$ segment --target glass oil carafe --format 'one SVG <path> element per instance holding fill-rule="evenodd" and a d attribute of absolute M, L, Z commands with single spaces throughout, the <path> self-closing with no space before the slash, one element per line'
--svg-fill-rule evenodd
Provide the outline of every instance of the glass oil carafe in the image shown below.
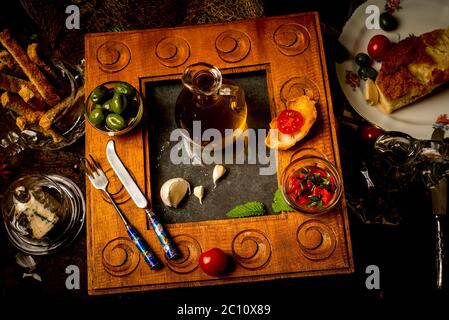
<path fill-rule="evenodd" d="M 190 141 L 200 142 L 203 148 L 211 142 L 202 140 L 204 130 L 211 129 L 217 129 L 220 133 L 222 138 L 218 145 L 215 145 L 218 141 L 214 141 L 214 148 L 224 148 L 234 141 L 237 137 L 239 131 L 234 131 L 237 129 L 246 130 L 247 108 L 244 92 L 242 88 L 223 79 L 220 70 L 214 66 L 201 62 L 188 66 L 185 70 L 182 77 L 183 88 L 177 99 L 175 111 L 176 122 L 179 128 L 186 129 L 189 134 Z M 194 121 L 200 121 L 201 127 L 200 132 L 193 130 Z M 231 130 L 225 129 L 233 129 L 231 134 Z"/>

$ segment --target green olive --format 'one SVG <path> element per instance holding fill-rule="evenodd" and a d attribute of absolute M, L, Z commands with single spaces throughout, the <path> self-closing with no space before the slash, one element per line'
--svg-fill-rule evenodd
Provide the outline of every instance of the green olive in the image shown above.
<path fill-rule="evenodd" d="M 355 61 L 357 65 L 362 66 L 367 66 L 371 65 L 371 58 L 366 54 L 362 52 L 359 52 L 355 57 Z"/>
<path fill-rule="evenodd" d="M 93 90 L 91 94 L 91 99 L 93 103 L 97 104 L 101 104 L 105 102 L 108 99 L 109 95 L 109 89 L 102 85 L 100 85 Z"/>
<path fill-rule="evenodd" d="M 128 103 L 128 97 L 124 94 L 116 92 L 111 100 L 110 105 L 110 111 L 111 111 L 117 114 L 121 114 L 127 109 Z"/>
<path fill-rule="evenodd" d="M 105 118 L 103 111 L 101 108 L 95 108 L 90 112 L 89 119 L 95 126 L 101 125 L 104 122 Z"/>
<path fill-rule="evenodd" d="M 110 129 L 116 131 L 118 131 L 124 129 L 126 126 L 126 122 L 124 118 L 118 114 L 110 113 L 106 118 L 106 126 Z"/>
<path fill-rule="evenodd" d="M 132 98 L 136 95 L 136 91 L 133 86 L 125 82 L 120 82 L 116 84 L 114 91 L 115 93 L 119 93 L 124 94 Z"/>
<path fill-rule="evenodd" d="M 107 111 L 112 111 L 111 104 L 112 106 L 112 99 L 110 99 L 108 100 L 102 104 L 102 108 Z"/>
<path fill-rule="evenodd" d="M 363 66 L 359 68 L 358 73 L 358 74 L 361 78 L 366 80 L 368 78 L 372 79 L 374 82 L 377 76 L 377 71 L 373 68 L 369 66 Z"/>
<path fill-rule="evenodd" d="M 380 27 L 385 31 L 391 31 L 396 29 L 398 25 L 398 21 L 397 20 L 394 16 L 387 12 L 385 12 L 380 15 L 379 20 Z"/>
<path fill-rule="evenodd" d="M 94 109 L 103 109 L 103 106 L 100 104 L 95 104 L 94 107 Z"/>
<path fill-rule="evenodd" d="M 128 120 L 128 122 L 132 121 L 137 115 L 139 111 L 139 104 L 136 100 L 132 100 L 128 99 L 128 105 L 125 111 L 121 114 L 124 118 Z"/>

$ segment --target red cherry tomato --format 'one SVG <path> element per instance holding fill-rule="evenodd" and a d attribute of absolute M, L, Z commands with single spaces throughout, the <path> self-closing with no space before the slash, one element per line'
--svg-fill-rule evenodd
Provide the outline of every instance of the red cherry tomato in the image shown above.
<path fill-rule="evenodd" d="M 304 123 L 304 119 L 301 113 L 295 110 L 291 110 L 290 109 L 286 110 L 283 110 L 279 115 L 277 121 L 277 126 L 280 132 L 286 134 L 293 134 L 299 131 L 301 131 L 300 130 Z"/>
<path fill-rule="evenodd" d="M 373 141 L 377 139 L 383 132 L 382 130 L 372 125 L 368 124 L 369 125 L 365 125 L 360 128 L 360 136 L 362 140 L 367 141 Z"/>
<path fill-rule="evenodd" d="M 227 257 L 225 253 L 221 249 L 217 248 L 214 248 L 202 253 L 199 258 L 199 264 L 201 269 L 207 274 L 211 276 L 217 276 L 222 274 L 226 268 L 227 264 Z"/>
<path fill-rule="evenodd" d="M 391 42 L 390 41 L 386 36 L 382 35 L 374 35 L 370 40 L 368 44 L 367 50 L 370 57 L 374 60 L 381 60 L 384 55 L 388 52 L 391 46 Z"/>

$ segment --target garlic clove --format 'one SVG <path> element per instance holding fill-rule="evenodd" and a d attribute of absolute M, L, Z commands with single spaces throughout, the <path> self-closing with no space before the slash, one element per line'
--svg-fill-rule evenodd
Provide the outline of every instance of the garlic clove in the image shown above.
<path fill-rule="evenodd" d="M 40 275 L 36 273 L 23 273 L 22 278 L 31 277 L 36 280 L 40 282 L 42 282 L 42 279 Z"/>
<path fill-rule="evenodd" d="M 17 253 L 15 256 L 16 262 L 18 265 L 29 270 L 30 273 L 36 269 L 36 263 L 33 257 L 29 255 L 26 255 L 21 253 Z"/>
<path fill-rule="evenodd" d="M 160 195 L 163 202 L 165 206 L 176 208 L 186 195 L 187 191 L 190 193 L 190 186 L 189 182 L 182 178 L 172 178 L 174 179 L 167 180 L 162 186 L 160 191 Z"/>
<path fill-rule="evenodd" d="M 193 191 L 193 194 L 198 198 L 201 205 L 203 204 L 202 201 L 202 200 L 204 196 L 204 190 L 205 190 L 204 186 L 200 185 L 202 186 L 196 186 Z"/>
<path fill-rule="evenodd" d="M 214 185 L 216 188 L 216 182 L 225 174 L 226 170 L 226 168 L 222 165 L 217 165 L 214 167 L 213 174 L 213 179 Z"/>

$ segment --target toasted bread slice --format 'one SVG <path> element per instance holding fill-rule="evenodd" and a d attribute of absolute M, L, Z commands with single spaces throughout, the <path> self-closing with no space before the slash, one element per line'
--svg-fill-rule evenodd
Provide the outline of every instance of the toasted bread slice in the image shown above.
<path fill-rule="evenodd" d="M 409 37 L 397 43 L 383 58 L 382 65 L 376 80 L 376 84 L 379 90 L 379 95 L 381 106 L 388 114 L 415 101 L 423 97 L 444 83 L 449 81 L 449 28 L 445 30 L 439 29 L 426 33 L 418 37 L 414 36 Z"/>
<path fill-rule="evenodd" d="M 304 123 L 300 131 L 294 134 L 285 134 L 280 132 L 277 128 L 277 118 L 273 119 L 270 124 L 270 129 L 265 141 L 266 145 L 271 148 L 282 150 L 286 150 L 292 147 L 299 141 L 305 137 L 316 120 L 317 116 L 317 112 L 315 106 L 315 101 L 311 100 L 308 96 L 302 96 L 297 99 L 288 103 L 287 108 L 300 112 L 304 119 Z"/>

